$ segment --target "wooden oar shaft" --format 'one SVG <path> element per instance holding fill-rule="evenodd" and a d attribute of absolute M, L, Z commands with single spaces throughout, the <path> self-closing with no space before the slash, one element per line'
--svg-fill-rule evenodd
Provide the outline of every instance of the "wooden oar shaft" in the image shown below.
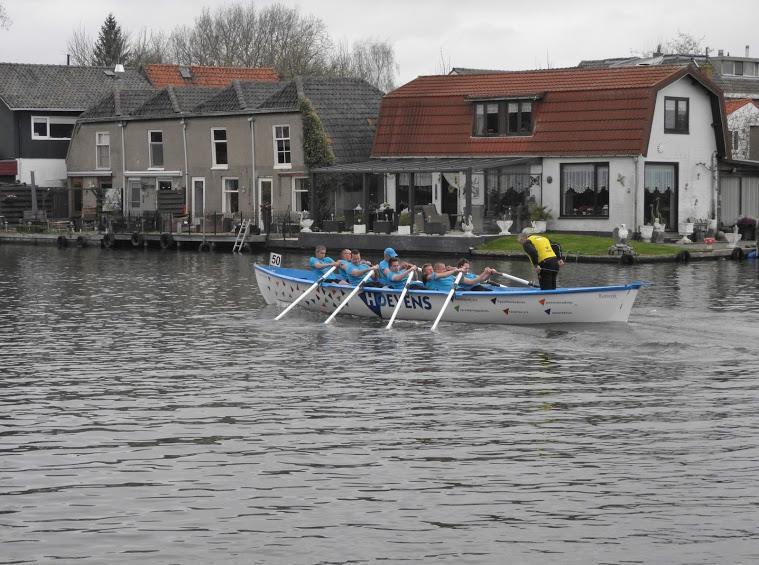
<path fill-rule="evenodd" d="M 457 287 L 463 275 L 463 272 L 459 272 L 455 279 L 454 284 L 452 288 L 446 297 L 443 305 L 431 329 L 435 331 L 446 309 L 457 289 Z"/>
<path fill-rule="evenodd" d="M 336 265 L 332 267 L 310 287 L 300 296 L 294 301 L 282 312 L 277 316 L 276 316 L 274 320 L 277 321 L 283 317 L 303 299 L 319 286 L 337 267 Z"/>
<path fill-rule="evenodd" d="M 360 291 L 363 286 L 371 277 L 373 273 L 373 269 L 366 273 L 366 274 L 358 285 L 354 288 L 329 317 L 325 320 L 324 324 L 329 324 L 333 320 L 343 307 L 347 305 L 350 300 Z"/>
<path fill-rule="evenodd" d="M 414 274 L 412 271 L 408 276 L 401 293 L 398 302 L 386 327 L 387 329 L 391 328 L 403 302 L 409 286 L 413 278 Z"/>

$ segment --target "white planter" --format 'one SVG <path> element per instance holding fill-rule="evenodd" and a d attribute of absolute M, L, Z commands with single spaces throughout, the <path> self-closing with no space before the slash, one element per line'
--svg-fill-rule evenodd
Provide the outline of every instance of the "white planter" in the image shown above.
<path fill-rule="evenodd" d="M 662 232 L 666 231 L 665 230 L 665 225 L 657 222 L 654 222 L 653 226 L 655 231 Z"/>
<path fill-rule="evenodd" d="M 743 234 L 732 232 L 726 232 L 725 235 L 726 241 L 728 242 L 730 249 L 736 246 L 737 242 L 741 240 Z"/>
<path fill-rule="evenodd" d="M 640 231 L 641 237 L 645 242 L 650 242 L 653 236 L 654 226 L 650 225 L 644 225 L 639 227 Z"/>
<path fill-rule="evenodd" d="M 513 224 L 513 220 L 497 220 L 496 223 L 499 227 L 500 231 L 499 235 L 511 235 L 510 228 Z"/>
<path fill-rule="evenodd" d="M 311 226 L 315 220 L 311 219 L 303 219 L 300 221 L 301 231 L 302 232 L 311 232 Z"/>
<path fill-rule="evenodd" d="M 708 229 L 714 231 L 712 232 L 717 232 L 718 223 L 717 219 L 709 219 L 708 222 Z"/>
<path fill-rule="evenodd" d="M 411 233 L 411 226 L 407 225 L 402 225 L 404 226 L 398 226 L 398 231 L 396 232 L 400 235 L 410 235 Z"/>
<path fill-rule="evenodd" d="M 534 232 L 532 233 L 545 233 L 547 228 L 547 222 L 544 220 L 531 221 Z"/>
<path fill-rule="evenodd" d="M 366 232 L 366 224 L 354 224 L 353 227 L 353 233 L 356 234 L 365 234 Z"/>
<path fill-rule="evenodd" d="M 685 236 L 693 234 L 694 230 L 694 223 L 690 222 L 680 222 L 678 225 L 678 234 Z"/>

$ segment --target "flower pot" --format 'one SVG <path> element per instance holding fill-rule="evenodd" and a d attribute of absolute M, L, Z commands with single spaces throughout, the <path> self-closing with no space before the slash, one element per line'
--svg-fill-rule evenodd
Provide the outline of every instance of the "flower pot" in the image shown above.
<path fill-rule="evenodd" d="M 353 227 L 353 233 L 356 234 L 365 234 L 366 232 L 366 224 L 354 224 Z"/>
<path fill-rule="evenodd" d="M 388 221 L 380 220 L 374 221 L 373 231 L 376 233 L 390 234 L 392 230 L 392 222 Z"/>
<path fill-rule="evenodd" d="M 654 226 L 650 225 L 644 225 L 639 227 L 641 237 L 643 241 L 647 242 L 651 241 L 654 229 Z"/>
<path fill-rule="evenodd" d="M 509 229 L 513 224 L 513 220 L 496 220 L 496 224 L 497 224 L 500 230 L 499 235 L 511 235 Z"/>
<path fill-rule="evenodd" d="M 314 221 L 313 219 L 303 219 L 300 221 L 301 231 L 302 232 L 311 232 L 311 227 Z"/>
<path fill-rule="evenodd" d="M 742 236 L 740 233 L 732 232 L 726 232 L 725 235 L 726 240 L 730 248 L 736 247 L 737 242 L 741 240 Z"/>
<path fill-rule="evenodd" d="M 545 233 L 547 228 L 547 222 L 544 220 L 534 220 L 536 221 L 532 221 L 532 226 L 534 230 L 534 233 Z"/>
<path fill-rule="evenodd" d="M 398 232 L 396 232 L 400 235 L 410 235 L 411 233 L 411 226 L 405 225 L 401 225 L 399 226 L 398 227 Z"/>
<path fill-rule="evenodd" d="M 339 232 L 344 229 L 343 222 L 338 220 L 325 220 L 322 225 L 323 231 L 328 232 Z"/>

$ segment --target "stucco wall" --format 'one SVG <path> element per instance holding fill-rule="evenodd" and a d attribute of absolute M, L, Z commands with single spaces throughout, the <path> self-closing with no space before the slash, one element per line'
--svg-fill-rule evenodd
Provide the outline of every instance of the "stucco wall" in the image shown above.
<path fill-rule="evenodd" d="M 750 128 L 759 126 L 759 109 L 754 104 L 748 103 L 735 111 L 728 116 L 728 128 L 731 132 L 737 132 L 737 139 L 738 143 L 733 145 L 732 150 L 732 158 L 738 160 L 750 159 Z M 759 148 L 755 148 L 754 153 L 759 154 Z"/>
<path fill-rule="evenodd" d="M 714 129 L 712 125 L 714 121 L 709 97 L 702 87 L 692 84 L 690 79 L 686 77 L 662 89 L 657 95 L 657 99 L 648 151 L 643 161 L 649 163 L 661 162 L 678 164 L 678 221 L 684 221 L 688 218 L 706 218 L 713 215 L 712 190 L 712 180 L 710 172 L 706 167 L 710 165 L 713 154 L 717 149 Z M 687 97 L 689 101 L 689 135 L 664 133 L 664 97 Z M 642 216 L 642 207 L 639 212 Z"/>

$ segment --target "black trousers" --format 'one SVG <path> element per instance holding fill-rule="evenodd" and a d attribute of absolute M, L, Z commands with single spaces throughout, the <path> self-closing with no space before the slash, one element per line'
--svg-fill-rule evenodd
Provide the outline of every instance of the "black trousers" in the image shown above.
<path fill-rule="evenodd" d="M 558 258 L 553 257 L 543 261 L 539 264 L 540 268 L 538 275 L 541 290 L 552 290 L 557 288 L 557 278 L 560 266 Z"/>

